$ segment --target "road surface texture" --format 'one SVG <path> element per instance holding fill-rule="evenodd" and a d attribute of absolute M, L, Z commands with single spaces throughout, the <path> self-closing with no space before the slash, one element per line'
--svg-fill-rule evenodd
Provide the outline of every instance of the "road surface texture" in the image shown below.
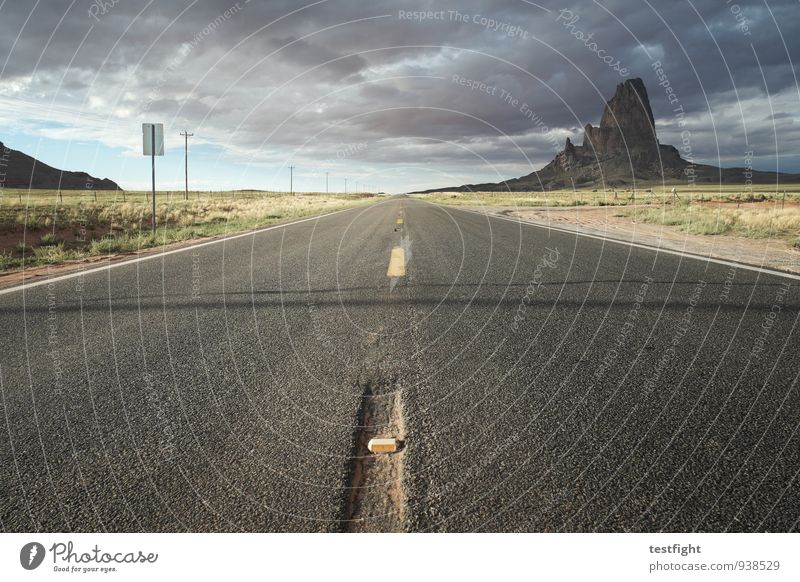
<path fill-rule="evenodd" d="M 800 514 L 799 280 L 547 229 L 398 196 L 356 209 L 0 295 L 0 386 L 2 390 L 0 444 L 0 527 L 12 531 L 798 531 Z M 401 450 L 389 455 L 369 455 L 364 445 L 371 436 L 396 436 Z"/>

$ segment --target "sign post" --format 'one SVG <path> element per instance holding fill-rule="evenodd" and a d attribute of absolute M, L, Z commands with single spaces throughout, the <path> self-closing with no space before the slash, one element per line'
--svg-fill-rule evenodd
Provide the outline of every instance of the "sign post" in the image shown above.
<path fill-rule="evenodd" d="M 188 200 L 188 137 L 191 137 L 195 134 L 185 131 L 179 134 L 185 138 L 185 195 L 184 200 Z"/>
<path fill-rule="evenodd" d="M 156 192 L 155 183 L 155 156 L 164 156 L 164 133 L 163 124 L 154 124 L 142 123 L 143 141 L 143 156 L 151 155 L 152 176 L 152 228 L 154 236 L 156 232 L 156 203 L 155 196 Z"/>

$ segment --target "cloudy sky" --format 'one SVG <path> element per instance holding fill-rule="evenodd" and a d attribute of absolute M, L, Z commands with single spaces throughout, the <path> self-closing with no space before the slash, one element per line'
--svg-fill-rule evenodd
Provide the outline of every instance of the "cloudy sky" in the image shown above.
<path fill-rule="evenodd" d="M 394 192 L 526 175 L 549 161 L 568 136 L 580 141 L 585 123 L 598 124 L 604 102 L 624 78 L 641 77 L 646 82 L 662 143 L 687 144 L 695 161 L 742 167 L 752 151 L 754 168 L 800 172 L 800 99 L 795 62 L 800 58 L 800 0 L 673 0 L 530 1 L 526 0 L 315 1 L 145 0 L 0 0 L 0 141 L 55 166 L 112 178 L 129 190 L 149 187 L 149 160 L 141 156 L 141 122 L 164 122 L 167 136 L 167 155 L 159 161 L 159 188 L 180 188 L 183 176 L 183 128 L 191 131 L 191 186 L 200 189 L 256 188 L 288 190 L 289 166 L 294 166 L 295 189 L 321 191 L 328 173 L 331 191 L 369 187 Z"/>

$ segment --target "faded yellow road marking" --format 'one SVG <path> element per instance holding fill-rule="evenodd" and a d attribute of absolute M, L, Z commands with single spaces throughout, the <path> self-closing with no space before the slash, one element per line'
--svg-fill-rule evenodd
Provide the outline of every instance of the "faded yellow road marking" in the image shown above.
<path fill-rule="evenodd" d="M 387 272 L 387 277 L 400 277 L 405 276 L 405 253 L 402 247 L 397 246 L 392 249 L 391 254 L 390 261 Z"/>
<path fill-rule="evenodd" d="M 404 219 L 402 218 L 398 218 L 396 222 L 396 223 L 400 225 L 404 223 Z"/>

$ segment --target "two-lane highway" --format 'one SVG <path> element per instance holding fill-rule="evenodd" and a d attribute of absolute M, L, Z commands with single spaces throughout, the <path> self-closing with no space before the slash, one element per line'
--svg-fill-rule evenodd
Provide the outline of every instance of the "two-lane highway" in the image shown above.
<path fill-rule="evenodd" d="M 2 390 L 0 525 L 6 531 L 343 531 L 363 529 L 426 531 L 685 531 L 796 531 L 800 514 L 799 280 L 561 232 L 397 196 L 368 206 L 0 294 L 0 383 Z M 403 449 L 382 468 L 365 460 L 357 442 L 366 431 L 402 433 Z"/>

